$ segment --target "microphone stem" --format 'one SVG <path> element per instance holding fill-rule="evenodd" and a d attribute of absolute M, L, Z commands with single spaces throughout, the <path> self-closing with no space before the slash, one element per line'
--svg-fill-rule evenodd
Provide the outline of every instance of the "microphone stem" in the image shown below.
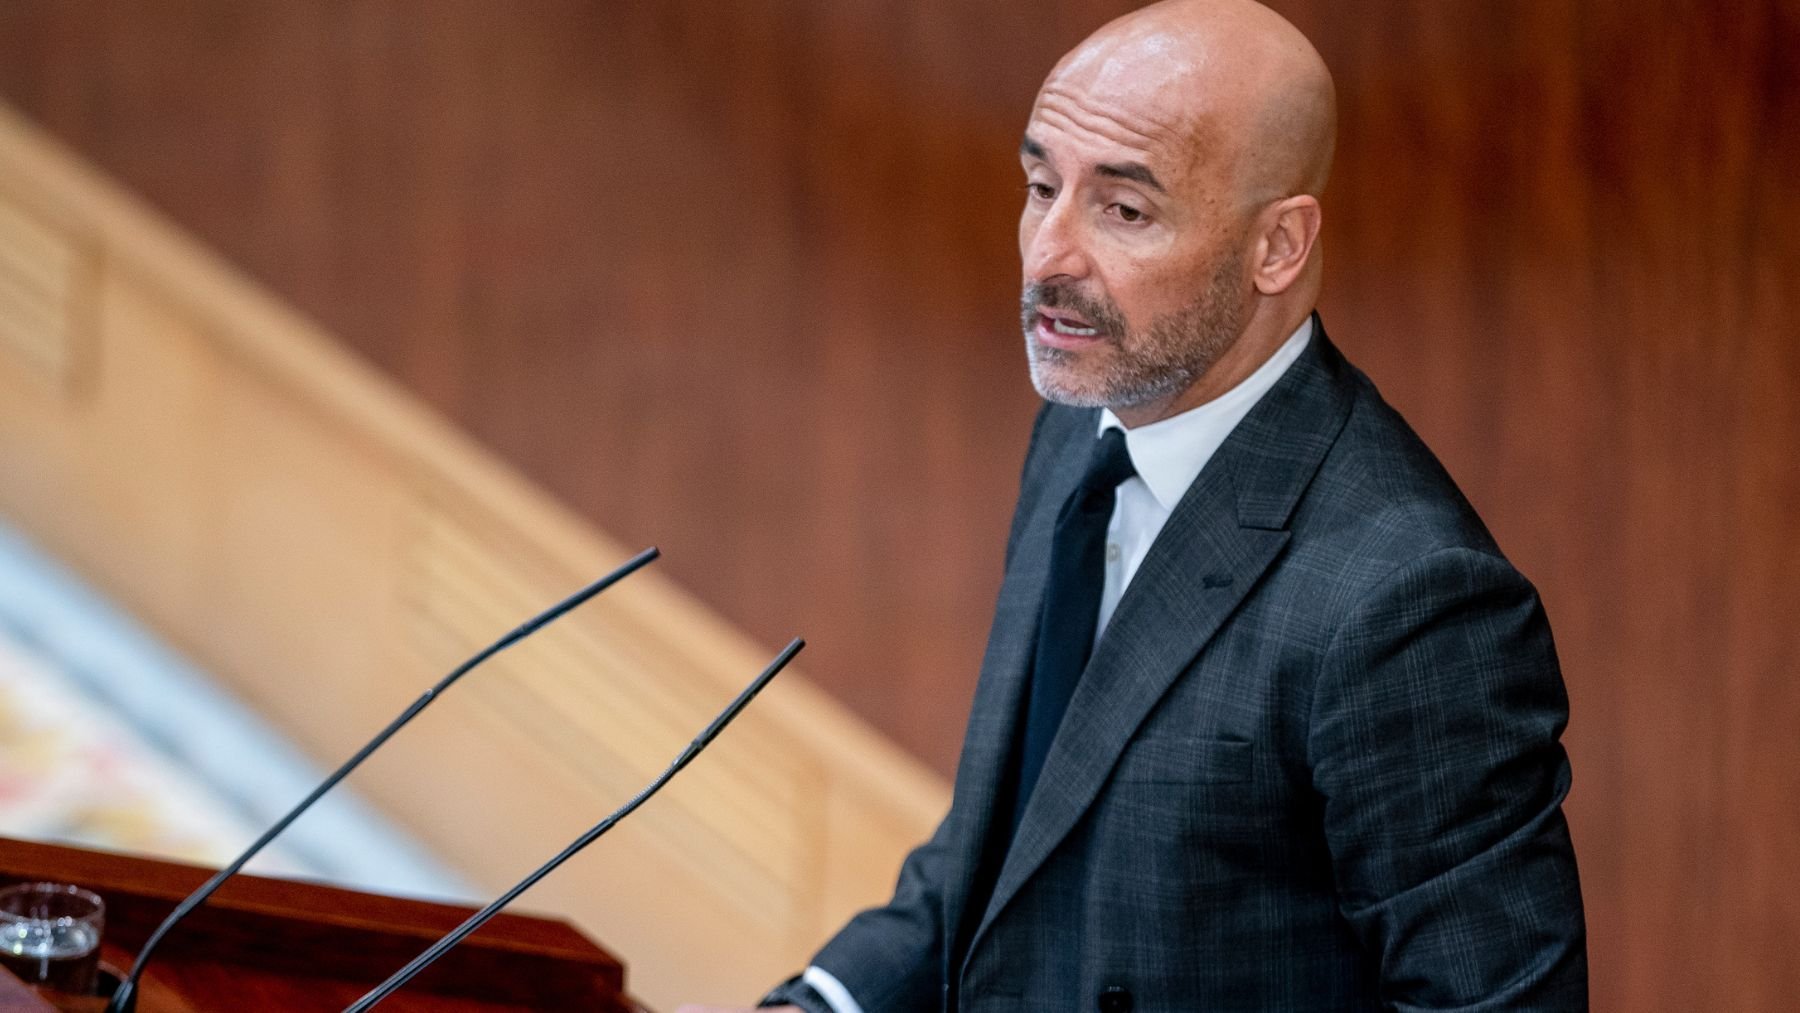
<path fill-rule="evenodd" d="M 660 556 L 659 550 L 653 547 L 642 551 L 611 572 L 593 582 L 507 634 L 473 656 L 428 689 L 405 710 L 239 855 L 180 903 L 153 931 L 137 955 L 132 971 L 118 987 L 105 1013 L 131 1013 L 135 1009 L 136 988 L 147 962 L 168 932 L 209 898 L 222 885 L 306 811 L 467 672 L 570 611 Z"/>
<path fill-rule="evenodd" d="M 795 637 L 770 663 L 683 751 L 655 780 L 615 811 L 583 834 L 549 861 L 465 921 L 342 1013 L 364 1013 L 397 990 L 483 925 L 519 896 L 582 850 L 643 804 L 695 758 L 805 645 L 803 640 Z"/>

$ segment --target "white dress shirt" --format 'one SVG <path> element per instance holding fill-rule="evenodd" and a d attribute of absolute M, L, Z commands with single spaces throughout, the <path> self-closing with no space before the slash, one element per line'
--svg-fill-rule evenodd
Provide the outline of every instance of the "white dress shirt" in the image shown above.
<path fill-rule="evenodd" d="M 1313 334 L 1310 316 L 1260 367 L 1233 388 L 1213 400 L 1175 416 L 1132 429 L 1126 427 L 1109 409 L 1101 412 L 1096 438 L 1108 428 L 1121 428 L 1137 475 L 1118 485 L 1114 511 L 1108 526 L 1105 577 L 1096 630 L 1096 641 L 1104 631 L 1129 584 L 1181 498 L 1238 423 L 1301 355 Z M 817 965 L 808 967 L 802 977 L 836 1013 L 865 1013 L 838 979 Z"/>
<path fill-rule="evenodd" d="M 1300 356 L 1311 337 L 1312 323 L 1310 316 L 1256 371 L 1219 397 L 1183 413 L 1135 428 L 1128 428 L 1109 410 L 1102 410 L 1097 436 L 1109 428 L 1121 428 L 1137 475 L 1117 486 L 1115 507 L 1108 529 L 1105 576 L 1096 629 L 1096 642 L 1107 626 L 1126 589 L 1179 501 L 1239 422 Z"/>

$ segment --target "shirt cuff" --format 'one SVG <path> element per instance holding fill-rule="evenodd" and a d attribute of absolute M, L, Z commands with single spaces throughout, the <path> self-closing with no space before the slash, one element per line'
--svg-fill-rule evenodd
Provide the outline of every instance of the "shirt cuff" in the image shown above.
<path fill-rule="evenodd" d="M 828 971 L 815 965 L 807 968 L 801 978 L 802 982 L 812 988 L 831 1008 L 836 1013 L 864 1013 L 862 1008 L 838 979 Z"/>

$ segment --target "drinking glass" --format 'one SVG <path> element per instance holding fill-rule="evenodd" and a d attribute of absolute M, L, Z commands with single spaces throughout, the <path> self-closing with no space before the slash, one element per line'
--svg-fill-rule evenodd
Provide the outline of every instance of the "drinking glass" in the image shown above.
<path fill-rule="evenodd" d="M 0 890 L 0 964 L 24 981 L 74 995 L 92 994 L 97 984 L 100 939 L 104 925 L 104 904 L 98 895 L 73 885 L 41 882 L 19 884 Z"/>

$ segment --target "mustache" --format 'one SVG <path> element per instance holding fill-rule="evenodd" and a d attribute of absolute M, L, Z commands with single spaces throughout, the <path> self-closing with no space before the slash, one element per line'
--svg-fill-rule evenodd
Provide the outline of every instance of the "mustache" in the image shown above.
<path fill-rule="evenodd" d="M 1115 337 L 1123 334 L 1126 326 L 1122 315 L 1110 300 L 1089 298 L 1070 285 L 1054 283 L 1033 283 L 1024 287 L 1021 298 L 1021 325 L 1028 334 L 1034 330 L 1039 313 L 1044 309 L 1064 309 L 1079 315 L 1090 323 L 1099 333 Z"/>

